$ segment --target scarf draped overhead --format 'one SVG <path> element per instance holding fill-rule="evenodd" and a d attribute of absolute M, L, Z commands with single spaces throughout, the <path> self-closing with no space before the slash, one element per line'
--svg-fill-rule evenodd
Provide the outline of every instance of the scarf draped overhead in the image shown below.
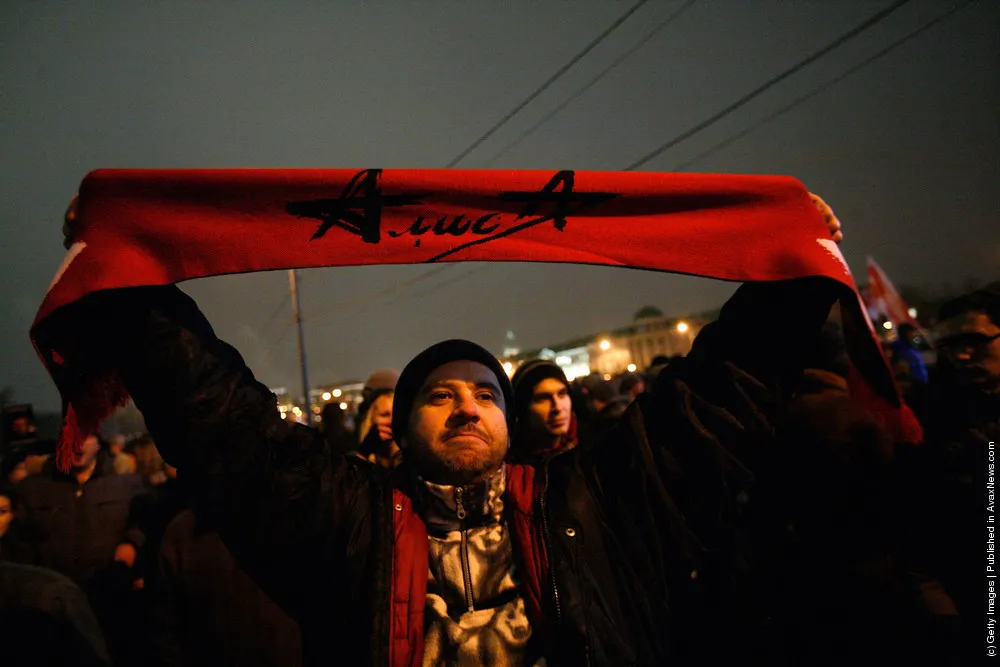
<path fill-rule="evenodd" d="M 72 344 L 73 322 L 45 327 L 44 340 L 37 336 L 40 324 L 58 322 L 59 310 L 96 291 L 174 283 L 213 275 L 306 267 L 477 261 L 517 261 L 573 263 L 660 270 L 734 281 L 768 281 L 823 275 L 845 286 L 842 308 L 852 361 L 858 370 L 855 393 L 890 426 L 899 424 L 899 398 L 846 263 L 803 184 L 790 177 L 569 171 L 240 169 L 236 170 L 98 170 L 85 177 L 79 192 L 74 241 L 49 288 L 31 329 L 34 346 L 61 391 L 65 413 L 57 460 L 65 468 L 73 452 L 128 395 L 112 365 L 81 364 L 82 351 Z"/>

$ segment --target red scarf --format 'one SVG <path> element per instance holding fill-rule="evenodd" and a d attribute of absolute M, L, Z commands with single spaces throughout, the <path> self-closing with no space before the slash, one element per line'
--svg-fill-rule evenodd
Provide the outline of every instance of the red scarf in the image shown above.
<path fill-rule="evenodd" d="M 31 327 L 37 351 L 58 384 L 66 409 L 57 462 L 67 467 L 72 450 L 127 398 L 127 391 L 111 367 L 81 375 L 80 352 L 72 346 L 73 324 L 64 322 L 42 345 L 35 336 L 37 326 L 63 307 L 99 290 L 173 283 L 212 275 L 304 267 L 467 261 L 530 261 L 576 263 L 662 270 L 736 281 L 762 281 L 824 275 L 845 285 L 844 316 L 853 360 L 864 376 L 865 400 L 892 425 L 899 414 L 899 400 L 847 266 L 803 184 L 789 177 L 562 171 L 374 170 L 105 170 L 90 173 L 81 184 L 74 241 Z"/>

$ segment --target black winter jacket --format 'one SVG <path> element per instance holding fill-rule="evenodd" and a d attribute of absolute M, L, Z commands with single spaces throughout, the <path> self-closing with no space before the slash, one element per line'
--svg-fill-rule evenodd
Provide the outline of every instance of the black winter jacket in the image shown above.
<path fill-rule="evenodd" d="M 116 547 L 121 542 L 131 542 L 139 549 L 143 546 L 144 536 L 134 519 L 132 512 L 135 499 L 145 492 L 140 475 L 115 475 L 105 452 L 100 452 L 94 475 L 81 486 L 71 475 L 61 474 L 50 459 L 40 474 L 27 477 L 17 486 L 25 516 L 21 534 L 20 553 L 11 556 L 19 561 L 52 569 L 68 576 L 86 589 L 100 571 L 112 562 Z"/>

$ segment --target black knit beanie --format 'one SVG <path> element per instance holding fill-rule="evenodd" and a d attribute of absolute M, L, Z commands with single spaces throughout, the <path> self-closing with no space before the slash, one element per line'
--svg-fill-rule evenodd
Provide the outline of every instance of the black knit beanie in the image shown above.
<path fill-rule="evenodd" d="M 514 397 L 510 381 L 498 359 L 486 349 L 467 340 L 453 339 L 435 344 L 421 352 L 408 363 L 400 375 L 396 385 L 393 406 L 392 428 L 398 444 L 407 433 L 410 413 L 416 396 L 428 375 L 437 368 L 452 361 L 466 360 L 481 363 L 493 372 L 503 394 L 508 430 L 512 434 L 514 425 Z"/>
<path fill-rule="evenodd" d="M 517 419 L 521 419 L 527 412 L 533 393 L 534 388 L 544 379 L 556 379 L 569 387 L 569 383 L 562 369 L 553 362 L 543 359 L 534 359 L 521 364 L 511 379 L 514 395 L 514 414 Z"/>

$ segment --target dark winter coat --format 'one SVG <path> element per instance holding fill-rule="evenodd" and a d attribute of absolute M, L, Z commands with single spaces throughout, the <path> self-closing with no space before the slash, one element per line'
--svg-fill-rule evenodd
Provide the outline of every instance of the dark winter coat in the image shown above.
<path fill-rule="evenodd" d="M 40 474 L 27 477 L 18 486 L 24 517 L 21 535 L 20 553 L 15 557 L 19 561 L 52 569 L 68 576 L 86 589 L 97 573 L 112 562 L 117 544 L 126 540 L 141 548 L 144 537 L 130 519 L 133 500 L 145 491 L 139 474 L 115 475 L 105 455 L 102 451 L 98 456 L 97 467 L 92 477 L 80 486 L 72 476 L 58 472 L 51 459 Z"/>

